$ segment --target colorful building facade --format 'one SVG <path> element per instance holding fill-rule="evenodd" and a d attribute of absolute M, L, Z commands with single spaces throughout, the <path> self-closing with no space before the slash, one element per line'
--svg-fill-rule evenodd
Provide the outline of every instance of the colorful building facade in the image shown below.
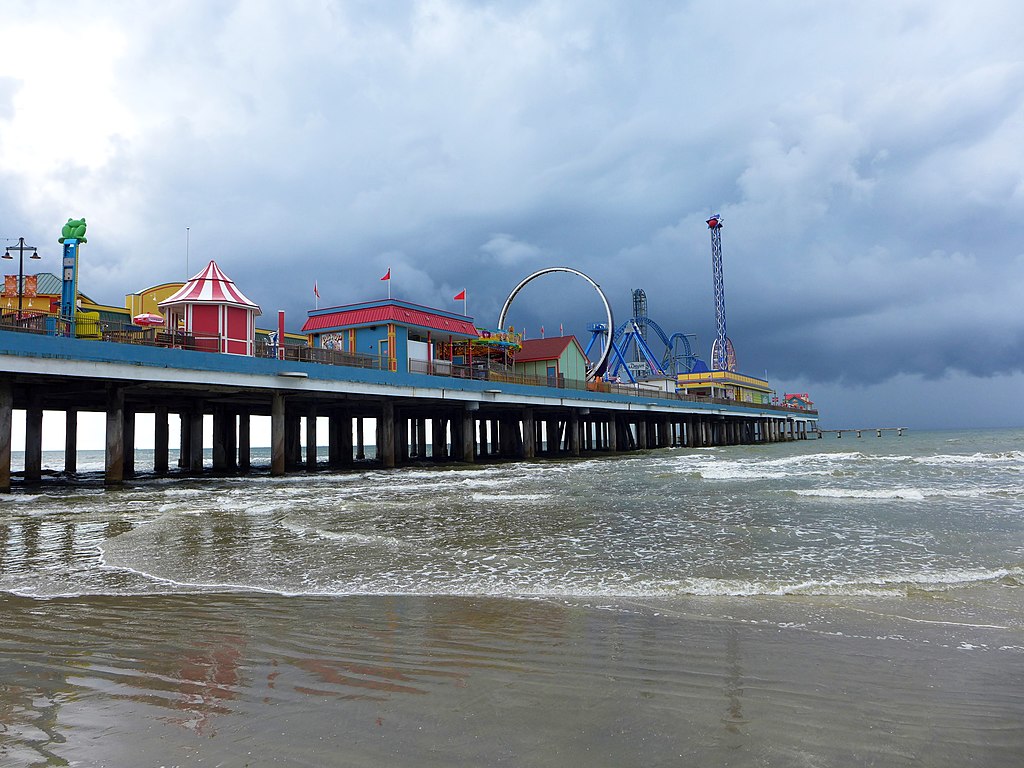
<path fill-rule="evenodd" d="M 764 405 L 771 404 L 772 391 L 767 381 L 730 371 L 720 371 L 716 370 L 681 374 L 677 378 L 677 392 L 690 395 Z"/>
<path fill-rule="evenodd" d="M 382 367 L 394 371 L 447 374 L 451 372 L 453 344 L 479 337 L 470 317 L 427 307 L 394 298 L 309 311 L 302 332 L 307 333 L 312 347 L 377 357 L 382 361 Z"/>

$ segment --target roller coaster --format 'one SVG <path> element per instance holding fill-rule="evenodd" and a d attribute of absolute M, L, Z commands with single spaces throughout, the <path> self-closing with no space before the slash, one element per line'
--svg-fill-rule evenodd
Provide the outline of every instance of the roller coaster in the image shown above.
<path fill-rule="evenodd" d="M 609 327 L 607 323 L 591 323 L 588 327 L 592 337 L 585 351 L 588 357 L 595 346 L 609 351 L 603 369 L 595 372 L 598 376 L 611 379 L 624 375 L 632 384 L 645 379 L 673 378 L 682 373 L 688 373 L 703 365 L 694 353 L 690 339 L 697 340 L 694 334 L 675 333 L 669 336 L 648 314 L 646 294 L 641 288 L 632 291 L 633 299 L 633 316 L 615 328 L 609 342 Z M 661 346 L 661 354 L 657 353 L 648 339 L 651 330 Z"/>

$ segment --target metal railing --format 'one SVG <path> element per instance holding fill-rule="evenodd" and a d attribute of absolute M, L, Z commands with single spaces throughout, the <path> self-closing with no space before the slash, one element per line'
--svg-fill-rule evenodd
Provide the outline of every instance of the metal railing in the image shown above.
<path fill-rule="evenodd" d="M 279 359 L 295 362 L 311 363 L 379 370 L 387 370 L 387 360 L 375 355 L 346 352 L 338 350 L 310 347 L 302 345 L 286 345 L 280 346 L 258 341 L 255 346 L 255 356 L 260 358 Z"/>
<path fill-rule="evenodd" d="M 561 376 L 554 378 L 513 373 L 503 366 L 498 369 L 480 365 L 470 366 L 454 364 L 447 361 L 425 361 L 409 359 L 409 372 L 414 373 L 480 380 L 495 383 L 506 383 L 581 391 L 602 392 L 652 400 L 663 400 L 679 402 L 707 403 L 730 406 L 740 405 L 779 412 L 816 414 L 816 412 L 788 406 L 707 397 L 699 395 L 678 393 L 639 384 L 625 384 L 612 382 L 568 380 Z"/>
<path fill-rule="evenodd" d="M 46 315 L 24 313 L 20 320 L 15 312 L 6 313 L 0 314 L 0 330 L 42 334 L 48 333 L 46 322 Z"/>
<path fill-rule="evenodd" d="M 789 406 L 747 402 L 671 392 L 656 388 L 600 381 L 586 381 L 519 374 L 506 366 L 485 364 L 463 365 L 441 360 L 428 361 L 408 359 L 408 371 L 412 373 L 472 380 L 581 391 L 601 392 L 651 400 L 704 403 L 729 406 L 741 405 L 776 412 L 814 415 L 818 412 Z M 197 351 L 219 352 L 221 339 L 216 336 L 192 334 L 160 327 L 149 327 L 78 317 L 75 324 L 75 335 L 79 338 L 118 343 Z M 259 338 L 254 345 L 254 356 L 260 358 L 388 371 L 391 361 L 382 356 L 297 345 L 273 345 Z M 23 313 L 21 320 L 13 313 L 1 313 L 0 330 L 47 335 L 70 336 L 70 324 L 60 316 L 44 313 Z"/>

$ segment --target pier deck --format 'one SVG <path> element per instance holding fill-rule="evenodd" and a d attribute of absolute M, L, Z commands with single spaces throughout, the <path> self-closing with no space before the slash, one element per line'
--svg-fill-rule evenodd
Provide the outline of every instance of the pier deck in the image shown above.
<path fill-rule="evenodd" d="M 105 479 L 112 485 L 134 476 L 134 420 L 137 413 L 153 413 L 155 418 L 155 472 L 168 472 L 168 414 L 180 415 L 180 453 L 185 472 L 203 472 L 203 417 L 213 417 L 213 470 L 246 471 L 249 467 L 249 421 L 252 416 L 271 417 L 271 473 L 279 476 L 292 469 L 317 469 L 316 417 L 328 417 L 329 467 L 342 468 L 363 457 L 362 418 L 377 419 L 377 458 L 385 468 L 426 458 L 427 424 L 433 437 L 430 454 L 432 460 L 529 459 L 541 455 L 576 455 L 684 445 L 692 447 L 805 439 L 817 421 L 817 412 L 725 400 L 702 400 L 672 393 L 622 388 L 610 392 L 535 385 L 506 380 L 465 378 L 293 360 L 271 359 L 0 331 L 0 491 L 10 490 L 12 410 L 22 408 L 26 412 L 25 483 L 40 480 L 43 411 L 64 412 L 67 426 L 66 472 L 74 473 L 78 412 L 105 412 Z M 303 458 L 301 424 L 305 418 L 305 454 Z"/>

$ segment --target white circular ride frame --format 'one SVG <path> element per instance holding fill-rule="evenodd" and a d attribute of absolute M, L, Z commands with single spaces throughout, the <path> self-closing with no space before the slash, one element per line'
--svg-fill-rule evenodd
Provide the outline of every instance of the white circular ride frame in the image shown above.
<path fill-rule="evenodd" d="M 540 276 L 557 272 L 563 272 L 575 275 L 587 281 L 597 292 L 606 310 L 608 337 L 600 358 L 596 364 L 591 367 L 587 375 L 587 381 L 596 378 L 597 372 L 602 370 L 611 350 L 611 336 L 615 329 L 611 307 L 605 295 L 598 284 L 587 275 L 577 270 L 566 267 L 550 267 L 538 271 L 530 275 L 520 282 L 511 292 L 505 302 L 500 313 L 498 323 L 498 330 L 503 329 L 507 313 L 514 298 L 529 283 Z"/>

